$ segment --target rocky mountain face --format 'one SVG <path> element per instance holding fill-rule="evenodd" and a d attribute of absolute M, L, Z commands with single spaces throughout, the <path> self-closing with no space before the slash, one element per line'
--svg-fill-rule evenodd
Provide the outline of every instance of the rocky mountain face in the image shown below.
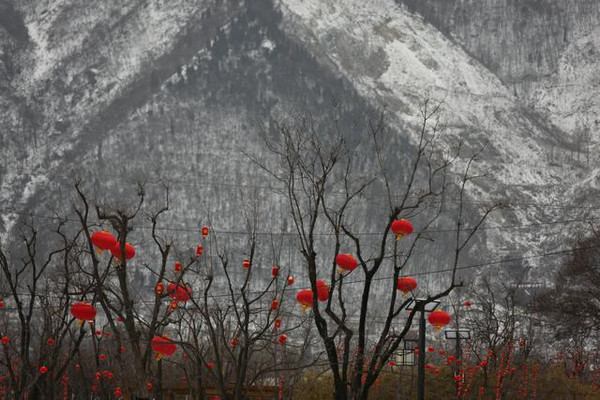
<path fill-rule="evenodd" d="M 354 117 L 386 106 L 394 132 L 389 145 L 398 147 L 396 166 L 400 171 L 416 139 L 418 106 L 427 97 L 444 104 L 443 124 L 448 143 L 462 139 L 468 154 L 487 144 L 477 169 L 490 177 L 469 190 L 472 211 L 487 201 L 502 200 L 510 206 L 495 216 L 479 237 L 478 252 L 463 261 L 467 263 L 514 256 L 531 256 L 562 246 L 565 232 L 574 232 L 585 224 L 553 224 L 547 222 L 588 218 L 594 210 L 587 206 L 596 189 L 598 92 L 599 30 L 596 0 L 527 1 L 523 4 L 508 0 L 474 2 L 429 0 L 423 1 L 297 0 L 184 0 L 104 1 L 91 4 L 84 0 L 16 1 L 0 4 L 0 169 L 1 229 L 5 237 L 27 213 L 45 215 L 67 207 L 74 176 L 81 176 L 95 197 L 119 202 L 135 193 L 135 180 L 149 176 L 152 201 L 159 201 L 161 180 L 172 185 L 170 226 L 183 229 L 176 235 L 193 242 L 199 224 L 209 213 L 216 229 L 238 231 L 243 205 L 250 199 L 263 205 L 264 229 L 287 230 L 284 199 L 271 191 L 267 176 L 251 166 L 240 150 L 268 156 L 259 136 L 260 124 L 292 108 L 311 111 L 319 120 L 328 116 L 331 99 L 340 99 L 339 118 L 349 128 Z M 440 235 L 417 269 L 442 269 L 450 242 Z M 372 230 L 373 211 L 357 216 L 365 230 Z M 371 159 L 356 160 L 366 169 L 374 166 Z M 547 260 L 532 259 L 530 265 L 545 265 Z M 531 275 L 546 275 L 547 271 L 537 269 Z M 353 133 L 360 144 L 360 131 Z"/>

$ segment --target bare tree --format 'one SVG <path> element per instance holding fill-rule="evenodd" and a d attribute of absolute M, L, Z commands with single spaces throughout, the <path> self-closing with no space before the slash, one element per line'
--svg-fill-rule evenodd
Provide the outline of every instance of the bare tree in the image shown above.
<path fill-rule="evenodd" d="M 449 270 L 451 280 L 445 287 L 427 295 L 424 304 L 443 298 L 462 283 L 457 280 L 457 267 L 461 256 L 487 217 L 497 206 L 486 207 L 475 218 L 465 212 L 466 186 L 481 176 L 472 172 L 480 150 L 462 162 L 462 172 L 456 182 L 452 181 L 450 166 L 458 167 L 461 145 L 453 151 L 442 147 L 437 117 L 439 106 L 427 101 L 421 107 L 421 124 L 416 144 L 408 162 L 399 161 L 403 168 L 400 175 L 390 159 L 397 156 L 397 149 L 393 148 L 384 112 L 377 119 L 369 119 L 364 127 L 370 141 L 366 143 L 359 137 L 344 133 L 339 122 L 335 120 L 324 134 L 322 126 L 309 115 L 294 116 L 291 121 L 273 122 L 265 136 L 265 141 L 275 161 L 270 163 L 256 156 L 249 155 L 253 161 L 276 180 L 284 190 L 307 276 L 313 293 L 312 316 L 326 353 L 334 384 L 335 398 L 366 399 L 373 384 L 411 327 L 417 308 L 407 312 L 410 299 L 396 295 L 396 282 L 407 265 L 414 257 L 421 242 L 429 237 L 427 232 L 447 206 L 444 195 L 452 184 L 457 195 L 454 219 L 455 228 L 454 249 Z M 351 323 L 348 300 L 352 291 L 346 285 L 347 275 L 338 275 L 335 261 L 343 246 L 352 246 L 358 260 L 361 288 L 358 311 L 358 325 Z M 374 214 L 383 218 L 379 224 L 379 239 L 373 244 L 362 238 L 355 220 L 359 211 L 365 212 L 364 199 L 376 188 L 384 193 L 387 209 Z M 373 311 L 372 287 L 382 279 L 390 283 L 391 293 L 384 317 L 384 323 L 376 333 L 368 332 L 369 316 Z M 420 228 L 412 240 L 390 241 L 391 225 L 397 218 L 419 218 Z M 329 263 L 330 297 L 323 307 L 317 300 L 317 280 L 323 262 Z M 371 174 L 359 170 L 355 158 L 376 160 Z M 332 232 L 333 240 L 328 250 L 319 239 L 321 231 Z M 368 344 L 368 336 L 375 337 L 373 347 Z M 385 270 L 393 269 L 393 276 L 386 276 Z M 391 330 L 400 323 L 402 327 L 399 331 Z M 465 231 L 465 221 L 470 223 L 469 230 Z M 403 188 L 401 193 L 397 193 L 398 186 Z"/>

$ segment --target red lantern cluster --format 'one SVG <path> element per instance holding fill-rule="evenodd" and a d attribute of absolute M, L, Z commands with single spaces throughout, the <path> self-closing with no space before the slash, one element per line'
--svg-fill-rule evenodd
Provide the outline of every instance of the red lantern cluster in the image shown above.
<path fill-rule="evenodd" d="M 177 285 L 174 283 L 170 283 L 167 288 L 167 290 L 171 299 L 177 301 L 182 302 L 186 302 L 191 298 L 192 294 L 192 290 L 188 285 L 182 284 Z"/>
<path fill-rule="evenodd" d="M 428 315 L 428 319 L 429 323 L 433 325 L 435 328 L 435 330 L 439 330 L 450 323 L 451 319 L 450 315 L 446 312 L 442 310 L 435 310 Z"/>
<path fill-rule="evenodd" d="M 177 345 L 167 337 L 161 336 L 155 336 L 151 341 L 151 349 L 157 353 L 157 359 L 160 359 L 165 356 L 170 356 L 174 354 L 177 348 Z"/>
<path fill-rule="evenodd" d="M 343 273 L 347 271 L 353 271 L 358 265 L 358 263 L 356 259 L 350 254 L 338 254 L 336 257 L 336 264 L 340 269 L 339 273 Z"/>
<path fill-rule="evenodd" d="M 417 287 L 417 282 L 414 278 L 406 277 L 399 277 L 397 283 L 397 290 L 399 290 L 406 294 L 410 292 L 415 290 Z"/>
<path fill-rule="evenodd" d="M 392 221 L 391 228 L 392 232 L 396 235 L 396 239 L 399 240 L 404 236 L 412 234 L 413 230 L 413 224 L 408 221 L 404 219 L 400 219 Z"/>

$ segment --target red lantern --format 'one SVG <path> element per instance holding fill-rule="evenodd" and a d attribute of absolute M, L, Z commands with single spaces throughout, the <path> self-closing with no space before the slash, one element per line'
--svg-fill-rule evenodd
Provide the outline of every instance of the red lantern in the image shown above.
<path fill-rule="evenodd" d="M 120 346 L 119 351 L 120 353 L 124 353 L 128 350 L 123 346 Z"/>
<path fill-rule="evenodd" d="M 159 360 L 164 356 L 170 356 L 174 354 L 178 346 L 167 337 L 159 336 L 155 336 L 151 341 L 151 349 L 157 353 L 156 359 Z"/>
<path fill-rule="evenodd" d="M 445 350 L 441 349 L 437 352 L 441 355 L 445 355 Z"/>
<path fill-rule="evenodd" d="M 284 334 L 280 335 L 280 336 L 278 340 L 281 345 L 282 345 L 286 342 L 287 338 L 288 337 Z"/>
<path fill-rule="evenodd" d="M 207 362 L 206 365 L 207 368 L 211 370 L 214 369 L 215 365 L 215 363 L 211 362 Z"/>
<path fill-rule="evenodd" d="M 467 307 L 469 307 L 473 304 L 469 301 L 465 301 L 464 305 Z"/>
<path fill-rule="evenodd" d="M 287 285 L 292 285 L 294 282 L 295 281 L 293 276 L 289 275 L 291 276 L 288 276 L 287 281 Z"/>
<path fill-rule="evenodd" d="M 430 347 L 427 348 L 427 351 L 430 352 L 434 352 L 435 350 L 435 348 L 430 346 Z"/>
<path fill-rule="evenodd" d="M 273 300 L 270 308 L 271 311 L 279 309 L 278 308 L 278 300 L 274 299 L 276 300 Z"/>
<path fill-rule="evenodd" d="M 176 310 L 178 307 L 178 302 L 175 300 L 174 300 L 170 302 L 169 309 L 172 311 Z"/>
<path fill-rule="evenodd" d="M 104 361 L 106 359 L 106 355 L 104 354 L 100 354 L 98 358 L 99 358 L 100 361 Z"/>
<path fill-rule="evenodd" d="M 177 285 L 174 283 L 169 283 L 167 290 L 171 299 L 176 300 L 181 302 L 185 302 L 189 300 L 192 295 L 192 291 L 190 287 L 184 284 Z"/>
<path fill-rule="evenodd" d="M 151 382 L 147 382 L 146 386 L 146 390 L 150 392 L 153 391 L 153 383 Z"/>
<path fill-rule="evenodd" d="M 53 338 L 49 338 L 47 339 L 47 343 L 49 346 L 53 346 L 55 344 L 55 340 Z"/>
<path fill-rule="evenodd" d="M 272 276 L 273 278 L 277 278 L 277 277 L 279 273 L 279 268 L 276 264 L 275 267 L 274 265 L 272 269 L 271 273 L 272 271 Z"/>
<path fill-rule="evenodd" d="M 317 282 L 316 280 L 317 292 L 317 296 L 319 301 L 324 302 L 322 301 L 327 301 L 329 297 L 329 287 L 324 281 L 320 280 L 318 280 Z"/>
<path fill-rule="evenodd" d="M 413 231 L 413 225 L 408 221 L 404 219 L 400 219 L 392 222 L 391 227 L 392 232 L 396 235 L 396 239 L 399 240 L 404 236 L 406 235 L 410 235 Z"/>
<path fill-rule="evenodd" d="M 95 231 L 91 236 L 91 240 L 93 245 L 97 247 L 97 251 L 100 255 L 100 253 L 105 250 L 110 250 L 117 242 L 116 237 L 107 231 Z"/>
<path fill-rule="evenodd" d="M 209 228 L 207 226 L 203 226 L 202 229 L 202 237 L 205 238 L 209 235 Z"/>
<path fill-rule="evenodd" d="M 246 269 L 247 270 L 251 268 L 251 263 L 249 259 L 244 259 L 243 262 L 243 269 Z"/>
<path fill-rule="evenodd" d="M 91 390 L 95 392 L 96 391 L 98 390 L 98 386 L 94 384 L 94 385 L 91 386 Z"/>
<path fill-rule="evenodd" d="M 122 258 L 120 242 L 117 242 L 110 250 L 112 255 L 119 260 L 123 259 Z M 130 244 L 129 243 L 125 243 L 125 256 L 127 260 L 132 259 L 135 255 L 135 248 Z"/>
<path fill-rule="evenodd" d="M 397 289 L 401 291 L 405 294 L 415 290 L 417 287 L 417 282 L 414 278 L 406 277 L 399 277 L 397 283 Z"/>
<path fill-rule="evenodd" d="M 116 397 L 121 397 L 122 393 L 122 391 L 120 387 L 116 387 L 114 391 L 115 398 Z"/>
<path fill-rule="evenodd" d="M 96 330 L 95 333 L 95 335 L 100 337 L 101 335 L 102 337 L 102 331 L 98 330 Z"/>
<path fill-rule="evenodd" d="M 428 315 L 428 322 L 434 326 L 436 331 L 449 324 L 451 320 L 451 319 L 450 315 L 446 312 L 442 310 L 435 310 Z"/>
<path fill-rule="evenodd" d="M 4 344 L 8 344 L 10 342 L 10 338 L 6 336 L 4 336 L 3 338 L 2 336 L 1 342 Z"/>
<path fill-rule="evenodd" d="M 181 270 L 181 263 L 179 262 L 175 262 L 174 267 L 175 272 L 180 272 Z"/>
<path fill-rule="evenodd" d="M 39 368 L 39 372 L 42 374 L 44 374 L 48 372 L 48 368 L 46 366 L 42 366 Z"/>
<path fill-rule="evenodd" d="M 282 322 L 281 318 L 276 318 L 274 321 L 274 326 L 275 330 L 279 329 L 281 326 Z"/>
<path fill-rule="evenodd" d="M 393 367 L 397 364 L 393 361 L 390 361 L 389 364 L 390 367 Z"/>
<path fill-rule="evenodd" d="M 196 249 L 196 255 L 199 256 L 203 254 L 203 247 L 202 245 L 198 245 Z"/>
<path fill-rule="evenodd" d="M 233 338 L 232 338 L 230 342 L 230 344 L 232 347 L 236 347 L 238 345 L 239 341 L 238 337 L 237 336 Z"/>
<path fill-rule="evenodd" d="M 3 301 L 0 301 L 0 310 L 2 307 L 3 309 L 5 305 Z"/>
<path fill-rule="evenodd" d="M 336 257 L 336 263 L 340 268 L 340 273 L 344 273 L 346 271 L 353 271 L 358 265 L 358 264 L 355 258 L 350 254 L 338 254 Z"/>
<path fill-rule="evenodd" d="M 80 364 L 75 364 L 74 366 L 75 370 L 79 371 L 81 368 Z"/>
<path fill-rule="evenodd" d="M 71 312 L 73 316 L 79 320 L 79 326 L 85 321 L 92 321 L 95 317 L 97 312 L 95 308 L 89 303 L 85 302 L 76 302 L 71 307 Z"/>
<path fill-rule="evenodd" d="M 313 307 L 313 293 L 311 289 L 303 289 L 298 292 L 296 298 L 299 303 L 302 304 L 302 309 L 304 313 L 308 307 L 309 308 Z"/>
<path fill-rule="evenodd" d="M 156 292 L 158 295 L 162 295 L 164 291 L 164 284 L 161 282 L 159 282 L 156 286 Z"/>

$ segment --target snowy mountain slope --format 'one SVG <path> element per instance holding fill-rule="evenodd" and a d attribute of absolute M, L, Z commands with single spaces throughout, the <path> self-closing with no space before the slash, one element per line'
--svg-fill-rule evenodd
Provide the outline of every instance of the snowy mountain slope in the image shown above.
<path fill-rule="evenodd" d="M 390 0 L 358 1 L 257 1 L 102 2 L 91 6 L 82 1 L 20 2 L 18 10 L 29 35 L 16 60 L 22 71 L 0 81 L 12 87 L 13 97 L 0 92 L 0 100 L 9 105 L 1 110 L 1 118 L 10 128 L 2 132 L 4 158 L 0 166 L 0 199 L 7 208 L 42 213 L 63 209 L 75 174 L 82 176 L 96 196 L 120 201 L 135 192 L 134 180 L 150 175 L 152 200 L 159 201 L 159 178 L 172 184 L 172 227 L 190 229 L 176 234 L 193 242 L 196 228 L 209 210 L 217 227 L 227 231 L 239 227 L 242 200 L 254 199 L 264 206 L 264 229 L 287 230 L 282 221 L 285 203 L 269 190 L 268 181 L 239 152 L 244 149 L 266 154 L 258 138 L 258 125 L 291 105 L 312 111 L 318 119 L 327 116 L 329 98 L 343 99 L 342 121 L 350 121 L 352 116 L 386 105 L 396 129 L 391 145 L 399 149 L 397 169 L 401 169 L 405 154 L 409 154 L 419 102 L 428 95 L 444 104 L 443 122 L 449 139 L 463 139 L 467 153 L 488 143 L 480 168 L 492 177 L 472 189 L 473 208 L 481 201 L 500 199 L 510 202 L 535 204 L 532 208 L 517 204 L 496 216 L 490 226 L 524 224 L 585 216 L 587 210 L 551 208 L 543 204 L 566 202 L 564 197 L 584 175 L 586 166 L 572 157 L 557 163 L 558 155 L 570 154 L 575 148 L 559 127 L 528 108 L 499 77 L 432 25 Z M 512 255 L 530 255 L 559 246 L 565 226 L 548 226 L 543 229 L 491 230 L 481 234 L 476 260 Z M 441 237 L 424 262 L 427 268 L 437 268 L 449 242 Z M 3 231 L 8 232 L 20 214 L 2 213 Z M 565 56 L 565 65 L 587 69 L 579 59 Z M 363 213 L 360 223 L 369 228 L 375 214 Z M 358 163 L 368 169 L 373 160 L 360 159 Z M 16 42 L 4 28 L 5 43 Z M 568 179 L 575 171 L 581 177 Z"/>

